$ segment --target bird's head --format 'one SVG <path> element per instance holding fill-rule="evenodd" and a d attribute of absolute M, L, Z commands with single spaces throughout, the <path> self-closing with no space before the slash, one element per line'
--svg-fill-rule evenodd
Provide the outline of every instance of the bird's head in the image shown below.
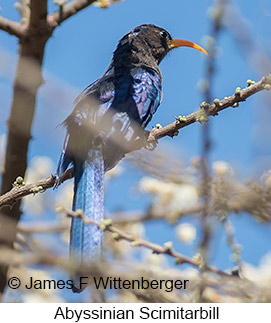
<path fill-rule="evenodd" d="M 200 51 L 207 55 L 207 52 L 203 48 L 196 44 L 185 40 L 173 39 L 169 33 L 164 29 L 154 25 L 149 24 L 145 24 L 137 27 L 129 33 L 124 36 L 120 41 L 114 53 L 114 59 L 117 61 L 123 60 L 122 61 L 127 63 L 138 64 L 141 62 L 145 63 L 158 65 L 167 54 L 171 50 L 175 48 L 183 46 L 187 47 L 191 47 Z"/>

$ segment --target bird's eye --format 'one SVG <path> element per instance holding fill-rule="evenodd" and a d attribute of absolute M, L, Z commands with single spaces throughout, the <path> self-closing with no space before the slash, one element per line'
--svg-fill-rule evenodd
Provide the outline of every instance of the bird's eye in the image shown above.
<path fill-rule="evenodd" d="M 168 36 L 167 32 L 165 31 L 161 31 L 160 34 L 163 38 L 167 38 Z"/>

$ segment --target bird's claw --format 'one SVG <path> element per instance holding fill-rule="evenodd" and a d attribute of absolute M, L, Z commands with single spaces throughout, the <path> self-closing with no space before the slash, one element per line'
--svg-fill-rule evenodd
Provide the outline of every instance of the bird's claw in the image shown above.
<path fill-rule="evenodd" d="M 54 189 L 55 189 L 62 183 L 61 176 L 56 175 L 52 175 L 55 177 L 55 182 L 53 188 Z"/>

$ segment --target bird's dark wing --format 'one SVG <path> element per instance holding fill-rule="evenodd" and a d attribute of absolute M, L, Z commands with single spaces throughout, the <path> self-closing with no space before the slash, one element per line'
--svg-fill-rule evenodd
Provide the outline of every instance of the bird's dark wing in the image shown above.
<path fill-rule="evenodd" d="M 76 105 L 72 113 L 64 122 L 67 128 L 68 135 L 67 144 L 63 151 L 63 155 L 60 160 L 59 172 L 61 173 L 67 168 L 67 164 L 77 158 L 85 160 L 97 137 L 102 139 L 104 143 L 104 148 L 105 170 L 111 169 L 127 152 L 132 150 L 132 144 L 142 133 L 142 128 L 146 127 L 161 102 L 161 81 L 160 77 L 154 70 L 146 68 L 133 68 L 127 73 L 116 75 L 113 69 L 109 70 L 102 78 L 93 83 L 84 90 L 75 101 Z"/>
<path fill-rule="evenodd" d="M 131 74 L 133 79 L 133 99 L 136 105 L 140 118 L 140 123 L 145 128 L 150 121 L 153 115 L 156 111 L 161 102 L 162 98 L 162 94 L 161 79 L 159 75 L 155 71 L 151 69 L 136 68 L 131 70 Z"/>
<path fill-rule="evenodd" d="M 148 123 L 160 104 L 162 97 L 161 79 L 157 72 L 149 68 L 134 68 L 123 74 L 115 75 L 113 67 L 103 77 L 90 85 L 79 95 L 75 101 L 76 106 L 73 112 L 68 118 L 66 122 L 68 124 L 72 119 L 76 120 L 76 113 L 79 119 L 88 118 L 94 112 L 98 112 L 96 123 L 109 109 L 113 114 L 115 111 L 127 113 L 130 119 L 137 122 L 142 126 L 145 127 Z M 94 99 L 97 100 L 93 107 L 90 101 Z M 86 113 L 82 116 L 82 112 Z"/>

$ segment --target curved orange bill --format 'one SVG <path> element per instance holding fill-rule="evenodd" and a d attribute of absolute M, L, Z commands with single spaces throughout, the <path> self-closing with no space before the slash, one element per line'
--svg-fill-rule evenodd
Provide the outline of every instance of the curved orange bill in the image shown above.
<path fill-rule="evenodd" d="M 194 43 L 189 41 L 176 39 L 171 39 L 173 40 L 168 41 L 168 44 L 171 50 L 172 49 L 179 47 L 189 47 L 193 48 L 202 52 L 208 56 L 209 56 L 206 50 L 204 49 L 200 46 Z"/>

